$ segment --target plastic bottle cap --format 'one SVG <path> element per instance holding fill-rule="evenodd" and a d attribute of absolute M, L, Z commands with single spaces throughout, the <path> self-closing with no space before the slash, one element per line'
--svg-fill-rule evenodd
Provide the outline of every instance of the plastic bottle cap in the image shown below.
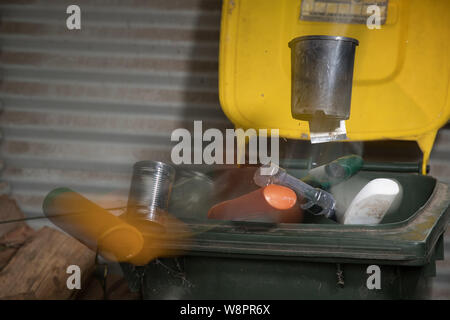
<path fill-rule="evenodd" d="M 292 208 L 296 204 L 297 200 L 296 193 L 292 190 L 286 187 L 278 185 L 272 184 L 265 187 L 263 191 L 264 197 L 268 204 L 277 209 L 282 210 L 286 210 Z"/>

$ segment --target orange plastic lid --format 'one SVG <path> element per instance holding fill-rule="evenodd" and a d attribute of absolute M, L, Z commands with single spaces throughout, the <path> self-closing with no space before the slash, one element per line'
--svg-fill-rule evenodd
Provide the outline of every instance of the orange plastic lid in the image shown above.
<path fill-rule="evenodd" d="M 297 201 L 297 197 L 294 191 L 286 187 L 274 184 L 270 184 L 264 188 L 263 192 L 265 199 L 269 205 L 277 209 L 282 210 L 286 210 L 291 208 L 295 205 Z"/>

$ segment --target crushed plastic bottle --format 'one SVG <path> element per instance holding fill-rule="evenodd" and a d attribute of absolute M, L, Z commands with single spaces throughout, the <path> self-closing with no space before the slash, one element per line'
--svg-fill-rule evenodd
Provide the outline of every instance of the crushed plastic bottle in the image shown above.
<path fill-rule="evenodd" d="M 304 210 L 312 208 L 315 205 L 319 206 L 322 210 L 316 215 L 323 215 L 328 218 L 334 218 L 336 202 L 332 194 L 318 188 L 315 188 L 300 180 L 295 177 L 288 174 L 285 169 L 284 169 L 272 163 L 269 165 L 265 165 L 261 167 L 255 172 L 254 181 L 258 186 L 263 187 L 272 184 L 276 184 L 288 187 L 296 193 L 298 197 L 307 199 L 307 202 L 301 205 Z"/>

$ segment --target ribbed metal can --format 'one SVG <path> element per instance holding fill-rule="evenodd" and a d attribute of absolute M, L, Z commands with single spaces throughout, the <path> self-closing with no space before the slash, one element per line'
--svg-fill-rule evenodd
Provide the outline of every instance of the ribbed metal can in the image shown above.
<path fill-rule="evenodd" d="M 142 161 L 135 163 L 133 169 L 133 173 L 130 187 L 127 213 L 135 213 L 139 216 L 151 221 L 158 222 L 161 220 L 163 214 L 168 211 L 169 201 L 172 188 L 175 178 L 176 171 L 174 167 L 165 163 L 156 161 Z"/>

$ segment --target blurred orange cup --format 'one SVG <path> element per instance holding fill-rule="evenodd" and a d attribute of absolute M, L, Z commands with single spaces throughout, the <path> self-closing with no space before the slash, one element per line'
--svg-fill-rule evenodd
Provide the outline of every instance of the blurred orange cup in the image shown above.
<path fill-rule="evenodd" d="M 43 205 L 43 210 L 45 214 L 52 222 L 63 230 L 83 243 L 91 249 L 97 251 L 105 257 L 111 260 L 122 262 L 128 261 L 137 255 L 142 251 L 144 244 L 144 239 L 141 233 L 138 229 L 77 193 L 67 188 L 59 188 L 50 192 L 45 199 Z"/>

